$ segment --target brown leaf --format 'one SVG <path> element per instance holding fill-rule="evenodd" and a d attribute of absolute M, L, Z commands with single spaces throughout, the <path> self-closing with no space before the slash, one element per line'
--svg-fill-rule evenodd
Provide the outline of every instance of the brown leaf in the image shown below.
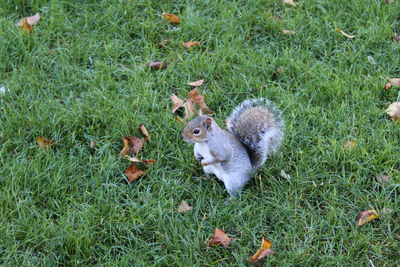
<path fill-rule="evenodd" d="M 161 62 L 150 62 L 148 65 L 149 68 L 157 70 L 162 69 L 166 69 L 167 67 L 167 63 Z"/>
<path fill-rule="evenodd" d="M 357 216 L 356 220 L 357 226 L 361 226 L 367 223 L 372 220 L 376 219 L 379 217 L 378 214 L 376 210 L 368 210 L 364 211 L 361 211 Z"/>
<path fill-rule="evenodd" d="M 385 83 L 384 90 L 387 90 L 394 86 L 397 87 L 399 87 L 400 85 L 400 78 L 395 78 L 387 80 L 389 81 L 386 85 Z"/>
<path fill-rule="evenodd" d="M 203 85 L 204 81 L 204 79 L 203 79 L 201 80 L 200 80 L 188 83 L 189 86 L 198 87 L 202 85 Z"/>
<path fill-rule="evenodd" d="M 183 213 L 189 211 L 190 211 L 194 208 L 188 204 L 187 201 L 184 200 L 183 199 L 178 207 L 178 212 Z"/>
<path fill-rule="evenodd" d="M 49 140 L 43 137 L 44 136 L 39 136 L 37 140 L 38 145 L 42 148 L 46 148 L 45 149 L 52 147 L 55 143 L 57 141 L 53 140 Z"/>
<path fill-rule="evenodd" d="M 376 176 L 376 180 L 380 183 L 385 184 L 387 184 L 391 182 L 391 176 L 387 175 L 379 174 L 381 175 Z"/>
<path fill-rule="evenodd" d="M 282 30 L 282 33 L 286 35 L 293 35 L 297 33 L 295 31 L 287 30 Z"/>
<path fill-rule="evenodd" d="M 356 37 L 356 35 L 350 35 L 346 33 L 342 30 L 338 28 L 336 28 L 335 31 L 340 33 L 346 37 L 351 39 Z"/>
<path fill-rule="evenodd" d="M 397 121 L 400 117 L 400 102 L 395 102 L 391 104 L 390 104 L 388 108 L 386 109 L 386 113 L 390 116 L 393 121 Z"/>
<path fill-rule="evenodd" d="M 22 29 L 27 32 L 30 33 L 33 31 L 33 26 L 32 26 L 28 23 L 26 18 L 23 18 L 23 20 Z"/>
<path fill-rule="evenodd" d="M 144 163 L 144 164 L 145 167 L 149 167 L 153 165 L 153 164 L 157 161 L 153 159 L 145 160 L 140 160 L 136 157 L 132 157 L 126 156 L 127 159 L 132 162 L 139 163 Z"/>
<path fill-rule="evenodd" d="M 254 255 L 250 257 L 250 261 L 253 265 L 254 264 L 257 262 L 258 262 L 266 257 L 271 255 L 275 253 L 274 251 L 270 249 L 271 245 L 271 242 L 267 239 L 264 237 L 262 237 L 262 243 L 260 248 Z"/>
<path fill-rule="evenodd" d="M 136 155 L 140 152 L 143 147 L 145 141 L 144 138 L 139 138 L 134 136 L 130 136 L 132 137 L 129 137 L 130 142 L 132 146 L 131 145 L 130 152 L 132 152 Z"/>
<path fill-rule="evenodd" d="M 220 228 L 216 228 L 214 235 L 207 243 L 208 243 L 207 246 L 209 247 L 218 245 L 222 244 L 224 247 L 228 247 L 231 242 L 233 238 L 234 237 L 228 237 L 226 233 L 221 229 Z"/>
<path fill-rule="evenodd" d="M 348 149 L 352 148 L 356 146 L 356 142 L 354 141 L 348 141 L 344 143 L 343 146 L 343 147 Z"/>
<path fill-rule="evenodd" d="M 150 140 L 150 136 L 144 124 L 141 124 L 139 128 L 137 129 L 149 140 Z"/>
<path fill-rule="evenodd" d="M 296 6 L 300 3 L 293 1 L 295 0 L 284 0 L 284 3 L 292 6 Z"/>
<path fill-rule="evenodd" d="M 195 41 L 191 41 L 183 43 L 183 45 L 186 49 L 190 49 L 192 46 L 199 46 L 200 44 L 199 42 Z"/>
<path fill-rule="evenodd" d="M 168 22 L 173 23 L 179 24 L 181 21 L 179 17 L 174 14 L 162 14 L 162 15 Z"/>
<path fill-rule="evenodd" d="M 192 101 L 187 99 L 183 100 L 179 98 L 175 95 L 172 95 L 171 97 L 172 103 L 173 101 L 172 112 L 175 113 L 179 108 L 183 107 L 185 111 L 185 115 L 184 119 L 187 120 L 193 116 L 194 114 L 194 106 Z"/>
<path fill-rule="evenodd" d="M 137 167 L 136 165 L 132 164 L 126 169 L 125 173 L 126 177 L 127 175 L 128 183 L 130 183 L 137 180 L 139 178 L 145 174 L 145 171 L 142 170 Z"/>
<path fill-rule="evenodd" d="M 36 14 L 30 17 L 26 17 L 22 18 L 19 22 L 14 25 L 17 26 L 23 26 L 24 22 L 25 19 L 26 23 L 30 25 L 31 26 L 37 23 L 40 19 L 40 13 L 36 13 Z"/>
<path fill-rule="evenodd" d="M 119 154 L 120 157 L 122 157 L 126 156 L 130 153 L 131 147 L 130 141 L 128 137 L 122 137 L 124 145 L 124 146 L 120 153 Z"/>
<path fill-rule="evenodd" d="M 198 91 L 196 87 L 195 89 L 194 89 L 188 93 L 190 100 L 194 103 L 204 112 L 208 114 L 212 114 L 213 113 L 208 107 L 204 100 L 204 98 Z"/>

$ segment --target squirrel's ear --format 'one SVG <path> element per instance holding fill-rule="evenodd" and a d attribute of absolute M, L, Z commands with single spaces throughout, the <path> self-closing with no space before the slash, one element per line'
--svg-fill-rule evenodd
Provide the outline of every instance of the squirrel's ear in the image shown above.
<path fill-rule="evenodd" d="M 206 118 L 208 119 L 205 119 L 203 123 L 204 127 L 208 130 L 212 129 L 211 128 L 212 121 L 211 118 Z"/>

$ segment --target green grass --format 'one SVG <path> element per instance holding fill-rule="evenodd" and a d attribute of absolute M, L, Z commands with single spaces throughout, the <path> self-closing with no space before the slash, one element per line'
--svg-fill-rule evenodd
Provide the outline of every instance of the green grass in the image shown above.
<path fill-rule="evenodd" d="M 400 124 L 391 122 L 384 111 L 391 102 L 400 101 L 400 89 L 382 90 L 387 78 L 400 77 L 400 44 L 391 41 L 392 34 L 400 31 L 400 4 L 374 0 L 347 1 L 343 0 L 302 1 L 298 7 L 285 6 L 279 0 L 213 1 L 90 0 L 86 1 L 5 0 L 0 3 L 0 85 L 9 89 L 0 99 L 0 266 L 97 265 L 164 266 L 168 265 L 205 266 L 223 265 L 238 266 L 248 265 L 248 257 L 258 250 L 263 235 L 272 241 L 272 247 L 277 253 L 264 261 L 267 266 L 395 266 L 400 260 Z M 183 142 L 179 135 L 183 127 L 170 112 L 172 93 L 184 98 L 189 90 L 187 82 L 206 79 L 200 90 L 221 124 L 233 108 L 246 98 L 269 97 L 282 109 L 286 122 L 284 144 L 246 187 L 240 199 L 226 204 L 228 196 L 223 186 L 215 180 L 193 180 L 194 176 L 203 176 L 201 167 L 193 158 L 191 145 Z M 141 153 L 141 158 L 156 158 L 157 162 L 142 179 L 128 186 L 123 174 L 129 163 L 117 156 L 122 146 L 121 136 L 137 135 L 136 128 L 141 123 L 146 124 L 152 138 Z M 218 226 L 236 238 L 229 247 L 205 248 L 203 244 Z M 358 212 L 370 208 L 393 211 L 362 227 L 357 227 L 354 220 Z M 42 18 L 29 36 L 14 25 L 18 19 L 41 11 Z M 177 32 L 159 16 L 162 12 L 178 14 L 182 20 Z M 45 151 L 37 146 L 36 138 L 41 135 L 58 141 L 52 149 Z M 169 65 L 166 70 L 150 71 L 144 66 L 151 61 L 166 61 Z M 186 200 L 195 207 L 191 213 L 179 214 L 176 210 L 181 200 Z M 380 174 L 392 175 L 392 184 L 382 186 L 375 177 Z M 188 51 L 182 47 L 182 41 L 200 41 L 202 46 Z M 335 27 L 358 36 L 350 40 L 336 32 Z M 343 143 L 353 139 L 358 145 L 352 150 L 343 149 Z M 294 30 L 298 34 L 288 36 L 280 33 L 282 29 Z M 162 50 L 156 44 L 166 39 L 172 40 Z M 91 141 L 98 143 L 96 149 L 87 148 Z M 280 176 L 282 170 L 290 175 L 290 179 Z M 377 64 L 371 64 L 367 56 L 373 57 Z M 280 75 L 273 74 L 278 67 L 282 69 Z"/>

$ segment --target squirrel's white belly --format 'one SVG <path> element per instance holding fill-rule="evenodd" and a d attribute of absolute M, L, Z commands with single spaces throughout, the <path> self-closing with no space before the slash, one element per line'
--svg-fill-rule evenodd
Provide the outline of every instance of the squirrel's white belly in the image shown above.
<path fill-rule="evenodd" d="M 221 165 L 221 163 L 216 163 L 205 166 L 203 166 L 203 169 L 206 174 L 214 174 L 219 180 L 224 181 L 224 177 L 228 176 L 227 175 L 227 174 L 223 169 Z M 204 159 L 202 159 L 206 162 L 211 162 L 214 158 L 211 154 L 207 143 L 195 143 L 194 149 L 194 153 L 200 154 Z"/>

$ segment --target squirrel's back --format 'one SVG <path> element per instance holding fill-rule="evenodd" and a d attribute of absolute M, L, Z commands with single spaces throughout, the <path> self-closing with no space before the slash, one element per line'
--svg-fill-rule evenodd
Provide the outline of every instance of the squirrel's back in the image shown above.
<path fill-rule="evenodd" d="M 280 110 L 272 103 L 268 99 L 258 98 L 260 99 L 247 100 L 234 109 L 230 117 L 229 130 L 238 137 L 241 142 L 248 148 L 254 170 L 264 163 L 268 155 L 272 154 L 277 150 L 281 143 L 283 138 L 283 132 L 284 122 L 282 118 Z"/>

